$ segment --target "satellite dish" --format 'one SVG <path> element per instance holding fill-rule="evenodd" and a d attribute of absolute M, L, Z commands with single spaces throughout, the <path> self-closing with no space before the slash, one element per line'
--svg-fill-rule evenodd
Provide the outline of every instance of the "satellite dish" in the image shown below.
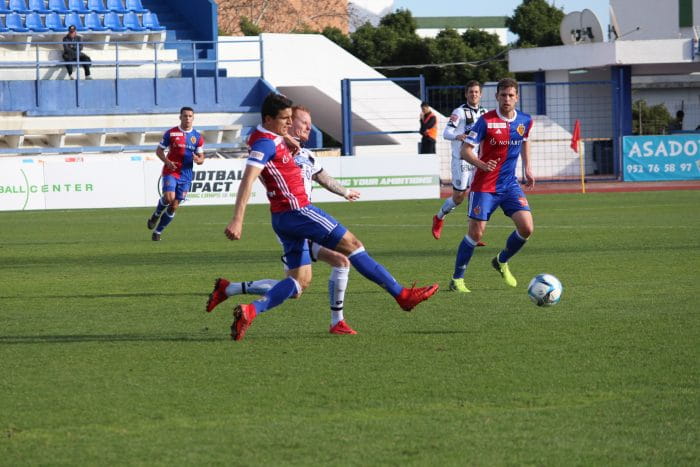
<path fill-rule="evenodd" d="M 603 42 L 603 31 L 600 23 L 594 12 L 589 9 L 584 9 L 581 13 L 581 25 L 583 30 L 586 31 L 590 42 Z"/>
<path fill-rule="evenodd" d="M 580 29 L 580 12 L 573 12 L 566 14 L 560 25 L 560 37 L 562 41 L 565 45 L 573 45 L 577 43 L 575 39 L 574 31 Z"/>
<path fill-rule="evenodd" d="M 573 45 L 583 43 L 603 42 L 603 33 L 602 28 L 595 14 L 590 9 L 585 9 L 581 12 L 577 11 L 567 14 L 562 21 L 560 25 L 560 38 L 565 45 Z"/>

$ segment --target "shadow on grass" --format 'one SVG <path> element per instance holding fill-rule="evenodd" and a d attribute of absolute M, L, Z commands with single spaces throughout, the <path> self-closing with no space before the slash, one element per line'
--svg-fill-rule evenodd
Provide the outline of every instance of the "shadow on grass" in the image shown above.
<path fill-rule="evenodd" d="M 196 297 L 207 297 L 210 291 L 210 288 L 205 292 L 192 292 L 184 293 L 162 292 L 123 293 L 81 294 L 49 295 L 0 295 L 0 299 L 20 299 L 24 300 L 37 299 L 98 299 L 123 298 L 135 298 L 158 297 L 176 297 L 174 296 L 185 297 L 189 296 Z"/>
<path fill-rule="evenodd" d="M 31 344 L 59 344 L 93 342 L 210 342 L 227 340 L 226 334 L 208 335 L 193 335 L 189 334 L 175 335 L 122 334 L 87 335 L 77 334 L 69 334 L 67 335 L 48 335 L 26 336 L 0 336 L 0 345 Z"/>

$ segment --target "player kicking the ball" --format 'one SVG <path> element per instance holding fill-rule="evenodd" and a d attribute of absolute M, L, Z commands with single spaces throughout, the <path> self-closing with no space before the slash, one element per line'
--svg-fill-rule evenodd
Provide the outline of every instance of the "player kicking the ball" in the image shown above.
<path fill-rule="evenodd" d="M 292 120 L 291 135 L 302 147 L 294 157 L 296 163 L 301 169 L 307 196 L 311 198 L 312 182 L 315 181 L 331 192 L 343 197 L 349 201 L 359 200 L 360 193 L 355 190 L 346 188 L 326 172 L 318 163 L 312 152 L 303 147 L 308 140 L 312 126 L 310 111 L 302 106 L 293 106 L 292 111 Z M 320 260 L 328 264 L 332 267 L 328 285 L 331 319 L 329 333 L 341 335 L 357 333 L 344 321 L 344 298 L 348 282 L 350 267 L 350 262 L 346 256 L 311 241 L 308 246 L 312 261 Z M 206 309 L 209 312 L 220 303 L 232 295 L 245 294 L 263 295 L 280 281 L 272 279 L 266 279 L 244 282 L 231 282 L 223 277 L 216 280 L 213 292 L 210 294 Z"/>
<path fill-rule="evenodd" d="M 470 194 L 468 232 L 462 240 L 457 251 L 454 273 L 451 280 L 450 289 L 465 293 L 469 291 L 464 282 L 465 271 L 477 244 L 482 237 L 491 214 L 500 206 L 504 213 L 512 219 L 516 228 L 507 239 L 505 247 L 492 261 L 492 265 L 501 275 L 507 286 L 516 287 L 517 281 L 509 270 L 508 262 L 524 245 L 535 229 L 529 205 L 515 174 L 518 157 L 522 157 L 522 162 L 525 172 L 526 186 L 533 187 L 535 183 L 530 164 L 530 149 L 528 139 L 533 122 L 530 115 L 516 111 L 515 106 L 518 100 L 518 84 L 514 79 L 506 78 L 499 81 L 496 96 L 498 108 L 483 115 L 475 124 L 462 147 L 461 156 L 476 168 Z M 475 153 L 474 147 L 481 145 L 480 157 Z"/>
<path fill-rule="evenodd" d="M 292 297 L 300 295 L 310 283 L 312 274 L 307 239 L 345 255 L 358 272 L 389 292 L 404 310 L 410 311 L 418 304 L 432 296 L 438 289 L 438 284 L 416 288 L 406 288 L 399 284 L 382 265 L 376 262 L 365 250 L 364 246 L 350 231 L 328 214 L 311 204 L 305 191 L 301 170 L 292 157 L 284 141 L 292 122 L 292 102 L 284 96 L 274 93 L 267 96 L 262 105 L 262 123 L 251 135 L 248 142 L 250 152 L 237 195 L 233 217 L 223 233 L 231 240 L 241 240 L 245 211 L 251 194 L 254 181 L 259 177 L 265 188 L 270 202 L 272 227 L 282 243 L 289 276 L 277 283 L 260 299 L 248 304 L 242 304 L 235 307 L 231 335 L 234 340 L 241 340 L 256 317 Z"/>

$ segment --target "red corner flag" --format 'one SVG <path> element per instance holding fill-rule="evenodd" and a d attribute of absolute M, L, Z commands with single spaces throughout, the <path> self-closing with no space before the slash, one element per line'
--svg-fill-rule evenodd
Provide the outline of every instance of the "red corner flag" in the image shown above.
<path fill-rule="evenodd" d="M 577 119 L 575 123 L 574 129 L 572 135 L 571 143 L 570 145 L 571 149 L 578 153 L 579 152 L 580 130 L 580 121 Z"/>

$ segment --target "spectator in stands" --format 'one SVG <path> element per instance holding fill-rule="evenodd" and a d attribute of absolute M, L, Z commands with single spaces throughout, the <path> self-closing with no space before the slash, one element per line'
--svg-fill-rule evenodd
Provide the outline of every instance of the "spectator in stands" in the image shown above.
<path fill-rule="evenodd" d="M 437 122 L 436 118 L 427 102 L 422 102 L 421 106 L 420 127 L 419 131 L 422 137 L 420 145 L 420 154 L 433 154 L 436 152 Z"/>
<path fill-rule="evenodd" d="M 63 39 L 63 60 L 67 62 L 73 62 L 80 61 L 85 73 L 85 79 L 92 79 L 90 69 L 91 60 L 89 56 L 84 53 L 80 52 L 82 37 L 77 34 L 75 25 L 70 25 L 68 29 L 68 34 Z M 73 71 L 73 64 L 65 64 L 70 79 L 74 79 L 72 75 Z"/>
<path fill-rule="evenodd" d="M 684 111 L 679 109 L 676 113 L 676 118 L 669 123 L 668 128 L 668 132 L 671 133 L 684 130 L 683 129 Z"/>
<path fill-rule="evenodd" d="M 163 196 L 159 199 L 156 209 L 147 221 L 148 230 L 152 230 L 152 241 L 160 241 L 162 232 L 174 217 L 180 203 L 185 200 L 187 195 L 191 188 L 193 177 L 193 164 L 202 165 L 205 159 L 203 146 L 204 140 L 201 134 L 193 128 L 194 110 L 190 107 L 182 107 L 180 111 L 180 125 L 166 131 L 156 150 L 156 155 L 164 164 L 162 171 L 162 188 Z"/>

